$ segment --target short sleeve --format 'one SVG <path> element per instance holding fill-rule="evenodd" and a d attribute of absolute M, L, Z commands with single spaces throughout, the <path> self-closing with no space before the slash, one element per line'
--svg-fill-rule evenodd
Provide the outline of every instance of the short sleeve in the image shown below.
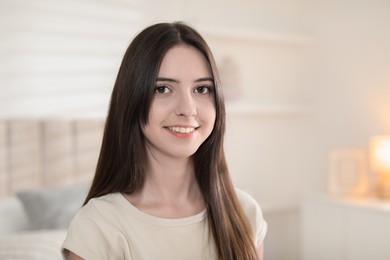
<path fill-rule="evenodd" d="M 84 259 L 93 259 L 97 260 L 110 259 L 124 259 L 123 255 L 119 255 L 123 250 L 121 246 L 125 240 L 121 233 L 115 230 L 92 205 L 87 204 L 75 216 L 70 225 L 67 236 L 62 246 L 62 253 L 65 257 L 67 249 L 70 251 Z"/>
<path fill-rule="evenodd" d="M 259 205 L 254 198 L 247 193 L 241 190 L 236 189 L 236 193 L 238 198 L 245 213 L 250 223 L 254 237 L 255 241 L 254 241 L 256 246 L 261 244 L 265 238 L 267 231 L 267 224 L 263 217 L 262 211 Z"/>
<path fill-rule="evenodd" d="M 268 226 L 266 221 L 264 220 L 262 212 L 260 207 L 257 203 L 256 212 L 256 217 L 255 240 L 255 245 L 257 246 L 261 244 L 265 238 L 267 231 Z"/>

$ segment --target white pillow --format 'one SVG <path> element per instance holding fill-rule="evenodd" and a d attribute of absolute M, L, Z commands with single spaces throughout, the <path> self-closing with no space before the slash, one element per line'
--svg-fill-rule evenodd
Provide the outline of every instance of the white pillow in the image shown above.
<path fill-rule="evenodd" d="M 15 196 L 3 198 L 0 201 L 0 234 L 4 234 L 13 233 L 25 230 L 28 228 L 29 224 L 28 218 L 23 206 L 20 200 Z"/>
<path fill-rule="evenodd" d="M 52 230 L 48 231 L 32 231 L 23 233 L 6 235 L 0 235 L 0 259 L 25 260 L 62 260 L 61 249 L 62 244 L 65 239 L 67 232 L 66 230 Z"/>

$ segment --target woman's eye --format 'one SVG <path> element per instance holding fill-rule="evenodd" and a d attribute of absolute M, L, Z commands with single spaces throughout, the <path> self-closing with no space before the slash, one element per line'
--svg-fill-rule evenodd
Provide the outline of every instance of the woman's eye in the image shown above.
<path fill-rule="evenodd" d="M 196 87 L 194 92 L 203 94 L 207 94 L 212 93 L 212 88 L 208 86 L 200 86 Z"/>
<path fill-rule="evenodd" d="M 156 86 L 155 89 L 155 93 L 158 94 L 162 94 L 169 93 L 170 91 L 170 89 L 166 86 Z"/>

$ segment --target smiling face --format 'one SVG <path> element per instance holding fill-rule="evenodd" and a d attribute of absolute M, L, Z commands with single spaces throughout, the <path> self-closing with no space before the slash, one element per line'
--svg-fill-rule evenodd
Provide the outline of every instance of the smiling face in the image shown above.
<path fill-rule="evenodd" d="M 186 45 L 177 45 L 168 50 L 162 61 L 155 86 L 154 95 L 151 105 L 149 115 L 148 122 L 143 128 L 143 132 L 146 138 L 149 150 L 153 156 L 166 156 L 180 158 L 187 158 L 194 154 L 202 143 L 207 139 L 213 129 L 216 116 L 214 89 L 214 82 L 210 67 L 204 56 L 196 48 Z"/>

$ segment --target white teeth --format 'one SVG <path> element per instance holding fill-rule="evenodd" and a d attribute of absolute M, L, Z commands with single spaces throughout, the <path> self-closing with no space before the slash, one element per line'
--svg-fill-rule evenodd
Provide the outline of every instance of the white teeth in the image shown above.
<path fill-rule="evenodd" d="M 196 128 L 190 127 L 186 127 L 188 128 L 182 127 L 169 127 L 168 126 L 169 130 L 181 133 L 190 133 L 194 131 L 195 129 Z"/>

